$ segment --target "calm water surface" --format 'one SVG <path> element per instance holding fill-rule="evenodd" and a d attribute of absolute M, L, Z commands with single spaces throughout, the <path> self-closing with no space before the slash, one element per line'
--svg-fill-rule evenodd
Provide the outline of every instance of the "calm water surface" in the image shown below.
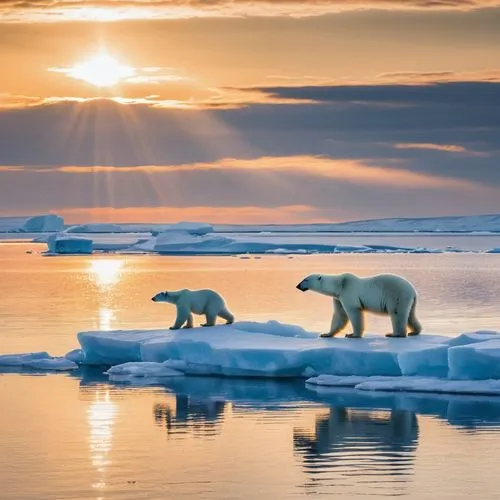
<path fill-rule="evenodd" d="M 44 376 L 4 372 L 0 377 L 0 499 L 255 499 L 284 499 L 318 495 L 346 498 L 400 496 L 406 498 L 498 498 L 498 464 L 500 460 L 500 398 L 402 394 L 358 393 L 352 390 L 317 390 L 306 387 L 302 381 L 288 382 L 190 377 L 166 380 L 163 386 L 132 386 L 109 384 L 99 369 Z M 239 319 L 263 321 L 272 319 L 299 324 L 312 331 L 324 331 L 329 323 L 332 308 L 328 298 L 297 292 L 293 286 L 306 274 L 316 271 L 332 273 L 350 271 L 365 275 L 381 272 L 400 273 L 414 282 L 421 295 L 419 315 L 427 332 L 455 335 L 463 330 L 500 329 L 500 255 L 355 255 L 280 257 L 250 259 L 201 257 L 107 256 L 46 258 L 24 252 L 33 244 L 0 244 L 0 353 L 46 350 L 57 355 L 77 346 L 75 332 L 92 329 L 168 327 L 175 314 L 171 307 L 148 300 L 161 289 L 212 287 L 222 292 Z M 386 318 L 368 317 L 368 329 L 382 333 L 389 328 Z"/>

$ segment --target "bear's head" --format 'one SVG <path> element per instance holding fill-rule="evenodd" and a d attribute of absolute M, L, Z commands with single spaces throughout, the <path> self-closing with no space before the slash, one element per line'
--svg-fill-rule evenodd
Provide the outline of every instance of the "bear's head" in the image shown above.
<path fill-rule="evenodd" d="M 174 298 L 170 296 L 168 291 L 163 291 L 165 292 L 160 292 L 154 296 L 153 296 L 151 300 L 155 302 L 165 302 L 172 303 Z"/>
<path fill-rule="evenodd" d="M 338 276 L 319 274 L 311 274 L 303 279 L 296 287 L 298 289 L 304 292 L 309 290 L 329 296 L 337 297 L 342 290 L 343 282 L 343 275 Z"/>
<path fill-rule="evenodd" d="M 318 292 L 322 291 L 323 280 L 323 276 L 320 274 L 311 274 L 305 278 L 298 284 L 297 284 L 296 288 L 304 292 L 310 290 L 316 291 Z"/>

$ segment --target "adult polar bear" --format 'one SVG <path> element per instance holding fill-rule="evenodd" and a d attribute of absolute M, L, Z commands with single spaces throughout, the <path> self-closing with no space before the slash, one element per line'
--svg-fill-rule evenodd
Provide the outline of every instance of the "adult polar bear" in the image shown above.
<path fill-rule="evenodd" d="M 205 315 L 206 319 L 206 323 L 200 326 L 206 327 L 215 326 L 216 320 L 218 316 L 226 320 L 227 324 L 234 323 L 234 316 L 228 309 L 222 296 L 213 290 L 208 289 L 196 290 L 183 289 L 176 291 L 167 291 L 161 292 L 152 297 L 152 301 L 157 302 L 167 302 L 175 305 L 177 309 L 177 315 L 174 325 L 169 328 L 173 330 L 180 329 L 186 322 L 185 328 L 193 328 L 193 314 L 201 315 Z"/>
<path fill-rule="evenodd" d="M 334 309 L 330 330 L 328 333 L 321 334 L 322 337 L 332 337 L 341 331 L 350 320 L 354 332 L 345 336 L 355 338 L 363 337 L 364 323 L 363 312 L 367 311 L 382 314 L 388 314 L 391 318 L 393 332 L 385 336 L 390 337 L 407 337 L 407 326 L 411 327 L 408 335 L 417 335 L 421 332 L 422 328 L 416 316 L 417 293 L 412 284 L 403 278 L 392 274 L 383 274 L 362 278 L 349 273 L 337 275 L 311 274 L 304 279 L 296 286 L 299 290 L 304 291 L 311 290 L 321 294 L 333 297 Z"/>

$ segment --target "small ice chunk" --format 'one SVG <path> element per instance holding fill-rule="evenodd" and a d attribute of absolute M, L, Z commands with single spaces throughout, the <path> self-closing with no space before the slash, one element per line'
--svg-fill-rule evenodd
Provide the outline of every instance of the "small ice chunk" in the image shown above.
<path fill-rule="evenodd" d="M 148 362 L 130 362 L 113 366 L 104 373 L 110 376 L 117 376 L 121 377 L 125 376 L 132 377 L 175 377 L 185 375 L 181 372 L 173 369 L 164 363 Z"/>
<path fill-rule="evenodd" d="M 52 357 L 46 352 L 35 352 L 31 353 L 13 354 L 4 355 L 0 355 L 0 366 L 21 366 L 26 365 L 33 361 L 44 359 L 49 359 Z"/>
<path fill-rule="evenodd" d="M 60 371 L 73 370 L 78 368 L 78 365 L 72 361 L 63 357 L 52 357 L 46 352 L 37 352 L 33 353 L 13 354 L 0 356 L 0 366 L 18 367 L 35 369 L 36 370 L 49 370 Z"/>
<path fill-rule="evenodd" d="M 84 360 L 84 353 L 82 349 L 75 349 L 66 353 L 64 357 L 69 360 L 77 364 L 82 364 Z"/>
<path fill-rule="evenodd" d="M 373 391 L 392 391 L 418 392 L 435 393 L 450 393 L 474 395 L 500 395 L 500 380 L 460 381 L 446 379 L 413 377 L 400 377 L 389 379 L 384 381 L 368 380 L 360 383 L 355 386 L 356 390 Z"/>

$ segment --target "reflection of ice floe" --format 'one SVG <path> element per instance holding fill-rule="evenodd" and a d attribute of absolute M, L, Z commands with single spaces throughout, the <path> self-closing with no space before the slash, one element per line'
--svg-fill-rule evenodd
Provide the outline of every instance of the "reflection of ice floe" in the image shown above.
<path fill-rule="evenodd" d="M 166 429 L 168 435 L 188 434 L 197 437 L 208 437 L 216 435 L 220 430 L 220 425 L 224 417 L 225 411 L 227 404 L 226 400 L 212 399 L 210 397 L 200 398 L 196 398 L 190 395 L 180 394 L 176 394 L 174 402 L 170 396 L 169 401 L 162 403 L 157 403 L 153 409 L 154 420 L 157 425 Z"/>
<path fill-rule="evenodd" d="M 309 476 L 305 484 L 306 489 L 321 492 L 321 487 L 342 481 L 346 490 L 353 494 L 365 490 L 368 477 L 372 488 L 376 487 L 381 496 L 388 493 L 392 495 L 403 494 L 414 467 L 418 438 L 418 422 L 414 412 L 394 409 L 389 412 L 354 410 L 343 407 L 330 407 L 326 414 L 324 410 L 316 415 L 314 430 L 310 431 L 299 427 L 294 428 L 293 437 L 294 448 L 302 460 L 304 470 Z"/>

